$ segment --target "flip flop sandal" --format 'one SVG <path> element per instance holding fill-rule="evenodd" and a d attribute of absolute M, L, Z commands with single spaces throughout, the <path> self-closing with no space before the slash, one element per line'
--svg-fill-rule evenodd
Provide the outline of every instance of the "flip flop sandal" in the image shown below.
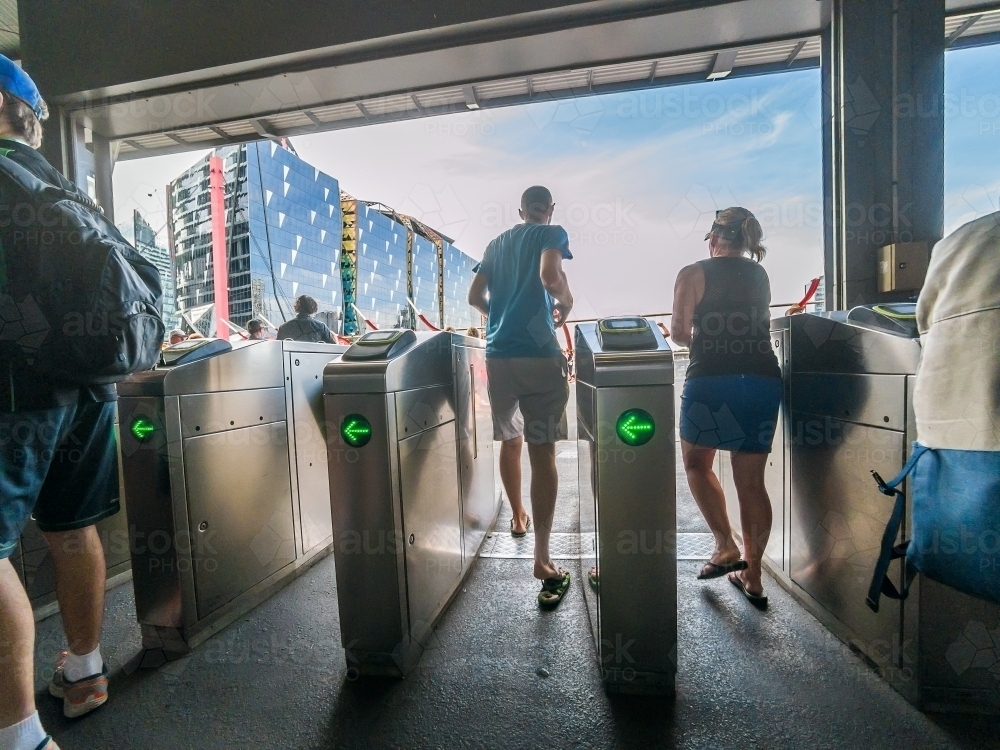
<path fill-rule="evenodd" d="M 758 595 L 750 592 L 746 587 L 743 581 L 737 576 L 729 576 L 728 579 L 734 586 L 738 588 L 745 597 L 756 607 L 760 609 L 766 609 L 768 602 L 768 597 L 763 594 Z"/>
<path fill-rule="evenodd" d="M 720 564 L 713 563 L 710 561 L 705 564 L 697 577 L 698 580 L 705 580 L 718 578 L 730 573 L 744 570 L 749 566 L 746 561 L 741 559 L 732 563 Z"/>
<path fill-rule="evenodd" d="M 563 599 L 570 585 L 570 573 L 566 571 L 560 571 L 564 574 L 562 578 L 557 578 L 545 579 L 542 583 L 542 588 L 537 597 L 538 602 L 541 607 L 549 609 L 556 607 Z"/>
<path fill-rule="evenodd" d="M 526 519 L 524 532 L 516 532 L 514 529 L 514 520 L 515 519 L 511 518 L 510 523 L 510 532 L 512 537 L 517 538 L 522 538 L 526 536 L 531 525 L 531 519 L 529 515 Z"/>

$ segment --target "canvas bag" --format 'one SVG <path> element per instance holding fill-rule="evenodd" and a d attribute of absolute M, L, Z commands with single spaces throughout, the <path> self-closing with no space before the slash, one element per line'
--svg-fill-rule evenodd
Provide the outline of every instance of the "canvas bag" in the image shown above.
<path fill-rule="evenodd" d="M 914 395 L 917 439 L 908 462 L 899 475 L 886 483 L 875 474 L 881 492 L 896 497 L 894 512 L 883 537 L 881 553 L 866 601 L 877 612 L 879 594 L 904 599 L 915 572 L 971 595 L 1000 603 L 1000 211 L 967 223 L 935 245 L 916 309 L 922 352 Z M 901 484 L 908 475 L 911 489 L 911 540 L 894 547 L 905 509 Z M 905 557 L 901 589 L 884 576 L 892 559 Z"/>

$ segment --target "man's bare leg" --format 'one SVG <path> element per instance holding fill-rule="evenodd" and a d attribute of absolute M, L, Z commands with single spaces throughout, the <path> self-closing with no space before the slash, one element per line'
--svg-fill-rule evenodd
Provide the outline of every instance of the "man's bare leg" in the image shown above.
<path fill-rule="evenodd" d="M 76 530 L 44 533 L 53 557 L 56 581 L 56 593 L 60 607 L 63 625 L 70 651 L 78 655 L 90 654 L 98 647 L 104 612 L 106 567 L 103 548 L 95 525 Z"/>
<path fill-rule="evenodd" d="M 526 523 L 528 516 L 523 507 L 521 487 L 522 480 L 521 457 L 523 437 L 519 437 L 501 442 L 499 465 L 501 480 L 512 509 L 514 522 L 514 531 L 520 533 L 526 531 Z"/>
<path fill-rule="evenodd" d="M 529 443 L 528 448 L 531 470 L 531 503 L 534 514 L 535 538 L 534 561 L 534 577 L 542 580 L 560 577 L 559 571 L 550 558 L 549 541 L 553 525 L 558 485 L 558 475 L 555 460 L 555 442 L 536 445 Z"/>
<path fill-rule="evenodd" d="M 9 559 L 0 559 L 0 728 L 9 727 L 35 714 L 34 691 L 34 619 L 29 599 Z"/>

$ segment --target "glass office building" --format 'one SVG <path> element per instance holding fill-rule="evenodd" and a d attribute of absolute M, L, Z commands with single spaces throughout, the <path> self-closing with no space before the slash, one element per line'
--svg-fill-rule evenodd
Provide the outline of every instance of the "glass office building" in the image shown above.
<path fill-rule="evenodd" d="M 480 317 L 465 303 L 475 262 L 433 229 L 384 205 L 358 200 L 340 191 L 338 182 L 275 142 L 263 141 L 217 148 L 169 185 L 169 236 L 175 263 L 177 312 L 189 326 L 211 336 L 215 317 L 209 313 L 215 301 L 213 271 L 211 159 L 221 160 L 222 192 L 215 204 L 223 206 L 229 286 L 228 320 L 242 327 L 253 317 L 264 318 L 275 326 L 294 316 L 293 306 L 296 296 L 307 293 L 318 301 L 321 318 L 336 331 L 354 335 L 362 329 L 363 317 L 379 328 L 417 325 L 407 297 L 433 325 L 463 330 Z"/>
<path fill-rule="evenodd" d="M 155 231 L 138 210 L 133 211 L 132 238 L 135 246 L 139 253 L 149 261 L 155 265 L 159 272 L 163 294 L 163 318 L 167 332 L 176 326 L 174 291 L 174 275 L 173 262 L 169 250 L 158 243 Z"/>
<path fill-rule="evenodd" d="M 472 269 L 477 265 L 478 261 L 465 254 L 446 240 L 443 249 L 443 263 L 442 288 L 444 319 L 444 324 L 452 326 L 461 333 L 471 326 L 482 326 L 481 315 L 467 303 L 468 292 L 474 274 Z"/>
<path fill-rule="evenodd" d="M 477 262 L 457 249 L 450 240 L 423 223 L 382 204 L 358 200 L 344 192 L 342 196 L 343 232 L 342 275 L 345 298 L 345 331 L 350 334 L 361 332 L 364 318 L 378 327 L 419 327 L 407 297 L 427 320 L 437 327 L 452 326 L 459 331 L 479 322 L 479 315 L 468 306 L 466 299 L 472 275 L 471 269 Z"/>
<path fill-rule="evenodd" d="M 293 305 L 298 294 L 313 296 L 327 319 L 337 319 L 343 304 L 340 274 L 340 253 L 342 222 L 338 181 L 300 159 L 294 152 L 270 140 L 217 148 L 170 184 L 170 237 L 176 265 L 176 310 L 199 329 L 206 329 L 211 317 L 197 314 L 214 301 L 212 266 L 211 192 L 209 184 L 209 160 L 215 156 L 222 160 L 224 180 L 225 239 L 229 270 L 229 320 L 243 327 L 253 317 L 263 317 L 275 326 L 294 316 Z"/>

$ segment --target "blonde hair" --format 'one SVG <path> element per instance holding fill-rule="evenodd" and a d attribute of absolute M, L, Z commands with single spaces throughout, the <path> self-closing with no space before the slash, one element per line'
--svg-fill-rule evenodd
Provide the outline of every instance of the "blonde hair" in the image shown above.
<path fill-rule="evenodd" d="M 725 241 L 735 249 L 740 250 L 758 263 L 766 256 L 766 249 L 761 243 L 763 236 L 763 231 L 759 222 L 751 211 L 741 207 L 730 207 L 719 212 L 714 223 L 725 226 L 739 226 L 740 230 L 735 239 Z"/>

